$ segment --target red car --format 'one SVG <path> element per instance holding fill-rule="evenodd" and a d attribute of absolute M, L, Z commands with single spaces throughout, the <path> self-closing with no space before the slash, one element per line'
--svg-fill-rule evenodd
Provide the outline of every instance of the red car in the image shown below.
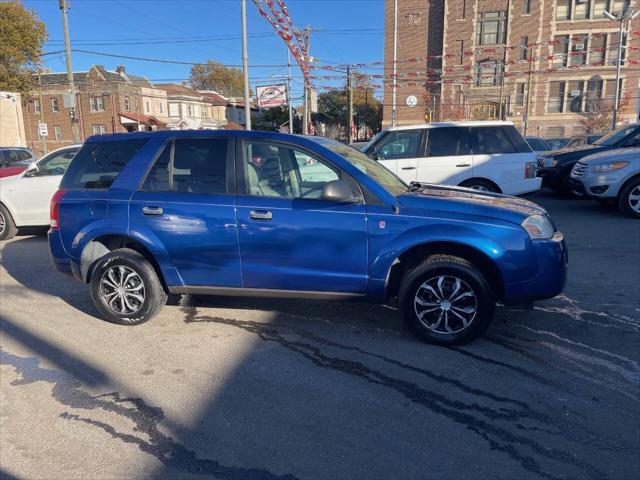
<path fill-rule="evenodd" d="M 17 175 L 24 171 L 30 163 L 37 161 L 32 151 L 26 148 L 18 147 L 0 147 L 0 178 Z"/>

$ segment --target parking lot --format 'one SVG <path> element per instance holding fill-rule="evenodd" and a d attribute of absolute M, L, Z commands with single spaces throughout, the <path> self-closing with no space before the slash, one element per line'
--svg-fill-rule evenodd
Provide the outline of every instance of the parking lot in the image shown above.
<path fill-rule="evenodd" d="M 501 309 L 486 336 L 466 347 L 447 349 L 421 343 L 405 329 L 392 310 L 376 306 L 295 300 L 184 297 L 147 324 L 133 328 L 116 326 L 97 319 L 86 288 L 52 269 L 45 237 L 23 236 L 0 245 L 1 324 L 0 357 L 0 478 L 41 479 L 183 478 L 258 479 L 632 479 L 640 469 L 640 348 L 640 224 L 592 201 L 560 200 L 543 191 L 531 198 L 547 207 L 568 241 L 571 270 L 564 296 L 537 304 L 532 312 Z"/>

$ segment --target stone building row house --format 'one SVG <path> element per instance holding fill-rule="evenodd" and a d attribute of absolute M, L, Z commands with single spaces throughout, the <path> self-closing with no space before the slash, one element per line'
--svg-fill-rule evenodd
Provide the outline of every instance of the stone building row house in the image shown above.
<path fill-rule="evenodd" d="M 618 39 L 619 22 L 608 20 L 602 12 L 620 14 L 630 3 L 624 0 L 399 0 L 397 64 L 397 78 L 393 81 L 393 46 L 394 0 L 386 0 L 385 17 L 385 50 L 384 125 L 390 125 L 392 116 L 392 84 L 397 88 L 397 119 L 399 124 L 422 123 L 426 120 L 506 119 L 522 127 L 529 102 L 528 134 L 549 137 L 564 137 L 583 133 L 589 124 L 588 119 L 613 108 L 618 47 L 623 44 L 621 71 L 622 112 L 619 123 L 638 120 L 638 102 L 640 46 L 640 16 L 631 22 L 628 35 Z"/>

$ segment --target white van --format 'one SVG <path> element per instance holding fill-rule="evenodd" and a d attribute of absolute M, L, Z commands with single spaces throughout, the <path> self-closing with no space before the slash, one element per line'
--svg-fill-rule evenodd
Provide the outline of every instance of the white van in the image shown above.
<path fill-rule="evenodd" d="M 540 190 L 542 180 L 536 176 L 536 155 L 512 123 L 501 121 L 467 121 L 393 127 L 381 131 L 362 151 L 372 158 L 378 161 L 408 183 L 415 181 L 426 183 L 463 186 L 479 190 L 514 195 L 520 195 Z"/>

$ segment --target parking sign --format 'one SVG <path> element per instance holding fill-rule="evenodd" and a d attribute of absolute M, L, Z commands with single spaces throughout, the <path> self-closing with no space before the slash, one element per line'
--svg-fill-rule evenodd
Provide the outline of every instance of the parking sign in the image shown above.
<path fill-rule="evenodd" d="M 46 123 L 39 123 L 38 126 L 39 135 L 42 137 L 44 137 L 48 136 L 48 127 Z"/>

